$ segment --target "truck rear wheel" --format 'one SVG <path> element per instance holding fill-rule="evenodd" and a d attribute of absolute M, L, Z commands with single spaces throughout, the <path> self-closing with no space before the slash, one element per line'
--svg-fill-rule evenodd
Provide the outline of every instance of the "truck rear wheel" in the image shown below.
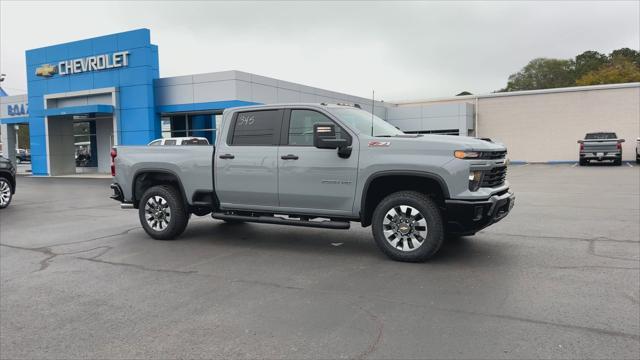
<path fill-rule="evenodd" d="M 412 191 L 401 191 L 389 195 L 379 203 L 374 211 L 372 221 L 372 230 L 375 241 L 380 250 L 393 260 L 409 262 L 421 262 L 430 258 L 438 251 L 442 244 L 444 235 L 442 216 L 435 202 L 424 194 Z"/>
<path fill-rule="evenodd" d="M 141 224 L 148 235 L 157 240 L 175 240 L 185 229 L 188 222 L 188 215 L 181 196 L 179 192 L 173 187 L 164 185 L 150 187 L 143 195 L 139 204 L 139 216 Z"/>
<path fill-rule="evenodd" d="M 621 166 L 622 164 L 622 156 L 618 157 L 618 158 L 614 160 L 613 164 L 616 166 Z"/>

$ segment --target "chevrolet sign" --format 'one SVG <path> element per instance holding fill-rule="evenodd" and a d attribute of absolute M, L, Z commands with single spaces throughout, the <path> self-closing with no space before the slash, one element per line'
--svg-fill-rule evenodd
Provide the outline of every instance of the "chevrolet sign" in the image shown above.
<path fill-rule="evenodd" d="M 53 65 L 49 64 L 44 64 L 36 69 L 36 75 L 39 76 L 45 77 L 49 77 L 53 76 L 53 74 L 57 73 L 57 67 Z"/>
<path fill-rule="evenodd" d="M 36 75 L 40 76 L 49 77 L 56 73 L 62 76 L 67 75 L 93 71 L 103 70 L 124 67 L 128 66 L 128 59 L 129 51 L 122 51 L 109 54 L 105 54 L 70 60 L 60 61 L 57 66 L 46 64 L 36 69 Z"/>

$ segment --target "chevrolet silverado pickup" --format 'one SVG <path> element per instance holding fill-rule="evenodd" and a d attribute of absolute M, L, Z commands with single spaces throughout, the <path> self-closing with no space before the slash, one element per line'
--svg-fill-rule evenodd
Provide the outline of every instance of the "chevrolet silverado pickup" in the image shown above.
<path fill-rule="evenodd" d="M 626 141 L 623 139 L 618 139 L 617 135 L 613 132 L 596 132 L 592 133 L 587 133 L 584 139 L 576 141 L 580 144 L 579 157 L 579 163 L 582 167 L 593 161 L 612 160 L 614 165 L 622 165 L 622 142 Z"/>
<path fill-rule="evenodd" d="M 354 106 L 318 104 L 282 104 L 233 108 L 225 110 L 215 146 L 116 146 L 112 151 L 113 198 L 121 203 L 121 208 L 136 208 L 143 228 L 154 239 L 168 240 L 176 238 L 183 232 L 191 215 L 208 216 L 231 223 L 251 222 L 336 229 L 349 229 L 351 222 L 359 222 L 363 227 L 372 226 L 373 237 L 380 250 L 394 260 L 415 262 L 427 260 L 437 252 L 447 234 L 470 235 L 504 218 L 513 207 L 515 198 L 506 179 L 507 163 L 505 146 L 493 142 L 469 137 L 405 134 L 387 122 Z"/>

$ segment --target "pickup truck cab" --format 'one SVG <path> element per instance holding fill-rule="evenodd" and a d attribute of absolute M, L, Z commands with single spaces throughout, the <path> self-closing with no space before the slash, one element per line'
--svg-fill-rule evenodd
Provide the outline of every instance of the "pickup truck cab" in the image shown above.
<path fill-rule="evenodd" d="M 612 160 L 614 165 L 622 165 L 622 143 L 626 140 L 618 138 L 615 132 L 595 132 L 593 133 L 587 133 L 584 139 L 576 141 L 580 144 L 579 155 L 579 164 L 583 166 L 588 164 L 592 161 L 603 161 Z"/>
<path fill-rule="evenodd" d="M 123 208 L 137 208 L 142 226 L 151 237 L 164 240 L 173 239 L 182 233 L 191 214 L 206 215 L 232 223 L 253 222 L 347 230 L 353 221 L 365 226 L 372 225 L 373 236 L 378 247 L 392 259 L 404 261 L 424 261 L 437 252 L 447 234 L 470 235 L 504 218 L 514 205 L 515 198 L 506 179 L 507 162 L 505 146 L 493 142 L 467 137 L 436 135 L 407 135 L 382 119 L 356 107 L 324 104 L 285 104 L 233 108 L 225 111 L 215 146 L 177 146 L 173 147 L 117 146 L 112 151 L 114 181 L 112 198 L 121 202 Z"/>

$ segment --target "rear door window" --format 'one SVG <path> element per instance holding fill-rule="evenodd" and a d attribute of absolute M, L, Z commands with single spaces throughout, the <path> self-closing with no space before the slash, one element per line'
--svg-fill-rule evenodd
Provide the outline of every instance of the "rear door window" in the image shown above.
<path fill-rule="evenodd" d="M 239 146 L 268 146 L 277 145 L 281 129 L 282 117 L 282 110 L 264 110 L 260 111 L 241 112 L 236 115 L 231 137 L 230 145 Z"/>
<path fill-rule="evenodd" d="M 176 145 L 176 140 L 174 139 L 169 139 L 165 140 L 164 146 L 165 145 Z"/>

